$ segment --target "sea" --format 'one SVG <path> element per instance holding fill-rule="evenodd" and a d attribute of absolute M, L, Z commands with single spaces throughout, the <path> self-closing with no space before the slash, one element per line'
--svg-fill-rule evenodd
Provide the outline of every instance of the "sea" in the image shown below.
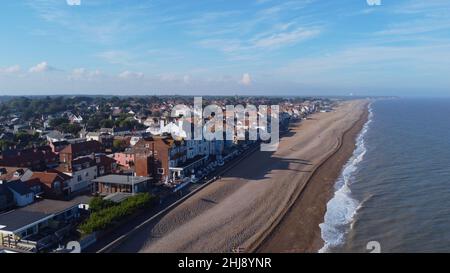
<path fill-rule="evenodd" d="M 401 98 L 397 99 L 374 100 L 369 106 L 370 114 L 367 122 L 358 137 L 353 155 L 344 167 L 340 176 L 335 185 L 335 195 L 328 203 L 324 222 L 320 225 L 322 236 L 325 244 L 319 252 L 344 252 L 359 253 L 380 252 L 385 253 L 450 252 L 450 99 Z"/>

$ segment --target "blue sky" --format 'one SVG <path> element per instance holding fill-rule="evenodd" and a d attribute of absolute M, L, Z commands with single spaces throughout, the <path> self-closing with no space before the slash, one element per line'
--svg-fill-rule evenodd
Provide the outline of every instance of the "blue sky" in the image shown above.
<path fill-rule="evenodd" d="M 369 5 L 367 0 L 343 0 L 339 1 L 319 0 L 280 1 L 276 0 L 185 0 L 181 1 L 121 0 L 19 0 L 1 2 L 0 15 L 0 95 L 23 94 L 29 95 L 50 94 L 202 94 L 327 95 L 419 95 L 450 96 L 450 0 L 368 0 L 376 5 Z"/>

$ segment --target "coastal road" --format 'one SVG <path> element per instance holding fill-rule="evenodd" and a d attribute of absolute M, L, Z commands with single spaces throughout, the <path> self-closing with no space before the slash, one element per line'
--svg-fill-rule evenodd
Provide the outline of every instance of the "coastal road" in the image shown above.
<path fill-rule="evenodd" d="M 312 172 L 322 160 L 335 150 L 339 143 L 338 138 L 356 122 L 364 111 L 366 101 L 348 101 L 341 104 L 334 112 L 313 114 L 311 118 L 294 127 L 280 142 L 279 149 L 275 152 L 264 152 L 258 151 L 243 159 L 240 164 L 223 174 L 221 179 L 204 188 L 156 221 L 149 223 L 134 233 L 112 251 L 116 252 L 230 252 L 237 247 L 248 249 L 255 240 L 259 240 L 264 233 L 285 211 L 296 199 L 299 191 L 308 180 Z"/>

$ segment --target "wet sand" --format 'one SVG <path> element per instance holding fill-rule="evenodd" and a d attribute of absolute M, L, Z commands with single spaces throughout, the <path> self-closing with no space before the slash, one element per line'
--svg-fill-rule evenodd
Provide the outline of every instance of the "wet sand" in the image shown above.
<path fill-rule="evenodd" d="M 343 134 L 354 126 L 357 121 L 367 112 L 367 101 L 349 101 L 344 103 L 332 113 L 316 113 L 309 119 L 293 127 L 288 135 L 282 138 L 277 152 L 256 152 L 244 159 L 241 163 L 224 174 L 221 179 L 207 186 L 158 220 L 146 225 L 129 237 L 112 251 L 117 252 L 231 252 L 233 248 L 240 247 L 244 251 L 282 252 L 289 251 L 313 251 L 320 248 L 320 229 L 317 234 L 318 224 L 323 221 L 324 208 L 332 193 L 332 186 L 346 159 L 332 164 L 325 170 L 315 171 L 320 166 L 324 166 L 322 162 L 343 148 L 353 151 L 346 143 L 353 143 L 351 137 L 346 137 L 341 141 Z M 297 237 L 304 238 L 300 240 L 292 239 Z M 332 159 L 325 162 L 334 162 Z"/>

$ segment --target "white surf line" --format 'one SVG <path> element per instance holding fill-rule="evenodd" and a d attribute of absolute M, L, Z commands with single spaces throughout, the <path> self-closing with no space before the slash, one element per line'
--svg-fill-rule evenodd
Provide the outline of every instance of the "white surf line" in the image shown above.
<path fill-rule="evenodd" d="M 342 173 L 335 184 L 335 193 L 332 199 L 327 204 L 327 210 L 324 218 L 324 222 L 320 225 L 322 238 L 325 243 L 323 247 L 319 250 L 319 253 L 327 252 L 331 249 L 329 248 L 338 246 L 344 243 L 346 229 L 353 220 L 360 206 L 358 201 L 351 197 L 351 192 L 350 185 L 354 174 L 367 151 L 364 140 L 373 117 L 372 107 L 370 102 L 369 107 L 369 116 L 368 120 L 357 138 L 355 151 L 354 151 L 352 156 L 344 166 Z"/>

